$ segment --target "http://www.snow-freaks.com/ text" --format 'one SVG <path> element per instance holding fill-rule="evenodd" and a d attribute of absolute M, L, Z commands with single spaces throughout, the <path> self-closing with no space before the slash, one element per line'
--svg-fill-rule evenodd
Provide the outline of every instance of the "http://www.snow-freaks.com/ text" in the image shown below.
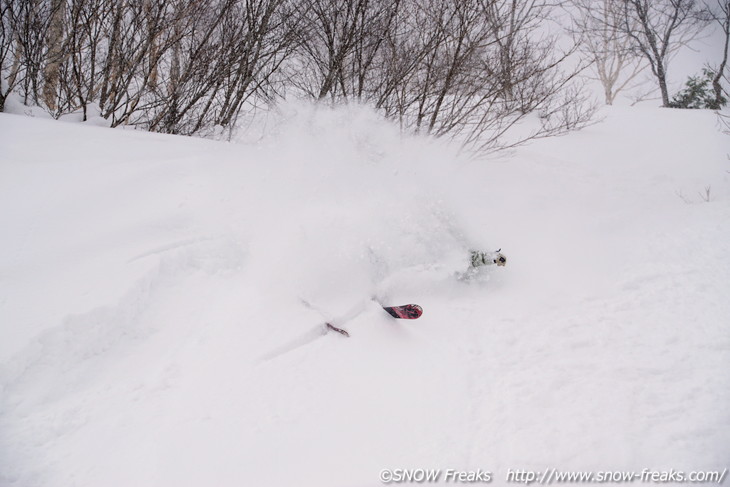
<path fill-rule="evenodd" d="M 645 468 L 640 471 L 564 471 L 553 468 L 547 468 L 543 471 L 523 470 L 510 468 L 503 474 L 501 480 L 511 483 L 529 485 L 533 484 L 544 485 L 560 484 L 615 483 L 691 484 L 722 484 L 727 476 L 727 468 L 721 471 L 695 471 L 687 472 L 673 469 L 660 471 Z M 455 484 L 492 483 L 497 478 L 494 472 L 480 469 L 474 470 L 405 468 L 381 469 L 380 480 L 383 484 L 415 483 L 419 484 L 436 483 Z"/>

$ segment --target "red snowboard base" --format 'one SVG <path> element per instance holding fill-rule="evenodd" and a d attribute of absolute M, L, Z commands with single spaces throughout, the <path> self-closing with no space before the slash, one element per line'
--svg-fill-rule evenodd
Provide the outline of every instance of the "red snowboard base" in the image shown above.
<path fill-rule="evenodd" d="M 422 314 L 422 309 L 419 305 L 415 304 L 407 304 L 407 305 L 388 307 L 383 307 L 383 309 L 395 318 L 400 319 L 415 319 L 419 318 Z"/>

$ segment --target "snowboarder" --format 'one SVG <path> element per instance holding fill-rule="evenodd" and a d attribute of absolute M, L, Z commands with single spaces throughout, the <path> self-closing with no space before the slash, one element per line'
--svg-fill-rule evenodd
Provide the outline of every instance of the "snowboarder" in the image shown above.
<path fill-rule="evenodd" d="M 471 268 L 476 268 L 487 265 L 505 266 L 507 260 L 505 255 L 501 253 L 501 248 L 494 252 L 487 252 L 472 250 L 470 251 L 471 263 Z"/>

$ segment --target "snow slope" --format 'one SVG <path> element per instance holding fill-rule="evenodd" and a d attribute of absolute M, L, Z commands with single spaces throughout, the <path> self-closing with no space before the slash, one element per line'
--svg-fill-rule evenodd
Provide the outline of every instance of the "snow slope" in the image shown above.
<path fill-rule="evenodd" d="M 712 112 L 613 107 L 602 123 L 566 137 L 545 140 L 498 159 L 465 161 L 439 141 L 402 136 L 370 111 L 359 107 L 329 109 L 291 104 L 269 122 L 259 141 L 235 144 L 92 127 L 0 114 L 0 439 L 0 486 L 376 486 L 381 468 L 483 469 L 494 472 L 494 485 L 503 485 L 508 469 L 562 470 L 722 469 L 730 465 L 730 170 L 728 137 L 719 132 Z M 509 264 L 463 282 L 455 276 L 466 268 L 469 247 L 506 252 Z M 395 322 L 369 298 L 393 304 L 420 303 L 425 313 L 417 322 Z M 322 314 L 302 304 L 303 298 L 332 315 L 349 314 L 350 340 L 334 333 L 321 336 Z M 709 203 L 700 197 L 711 186 Z"/>

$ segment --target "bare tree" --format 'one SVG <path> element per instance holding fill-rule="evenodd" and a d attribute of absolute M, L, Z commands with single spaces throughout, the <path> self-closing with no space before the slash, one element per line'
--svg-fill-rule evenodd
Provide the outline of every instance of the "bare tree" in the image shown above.
<path fill-rule="evenodd" d="M 234 20 L 238 20 L 236 28 L 225 29 L 222 39 L 227 47 L 226 75 L 225 88 L 221 93 L 215 115 L 215 124 L 226 127 L 234 123 L 243 105 L 253 97 L 270 100 L 275 97 L 274 77 L 285 60 L 293 53 L 297 20 L 289 3 L 278 0 L 260 0 L 239 3 L 234 11 Z"/>
<path fill-rule="evenodd" d="M 46 39 L 51 17 L 50 3 L 45 0 L 10 0 L 10 6 L 2 12 L 9 17 L 3 17 L 3 25 L 8 25 L 11 30 L 6 35 L 6 46 L 11 46 L 13 60 L 9 72 L 3 72 L 5 82 L 10 86 L 16 87 L 25 104 L 32 103 L 36 105 L 41 103 L 41 91 L 43 87 L 43 69 L 45 65 L 46 53 Z"/>
<path fill-rule="evenodd" d="M 298 74 L 292 81 L 298 89 L 317 99 L 366 98 L 376 80 L 377 72 L 375 63 L 383 60 L 379 55 L 400 11 L 401 0 L 307 0 L 298 3 L 302 24 L 299 34 L 299 56 L 294 68 Z"/>
<path fill-rule="evenodd" d="M 492 40 L 484 17 L 479 15 L 476 0 L 451 3 L 430 0 L 419 5 L 423 24 L 432 35 L 424 38 L 423 50 L 427 52 L 410 81 L 411 103 L 403 107 L 407 112 L 411 112 L 411 123 L 416 131 L 444 135 L 459 127 L 473 108 L 474 98 L 482 87 L 480 81 L 480 51 L 486 48 Z"/>
<path fill-rule="evenodd" d="M 559 51 L 556 38 L 540 30 L 551 14 L 549 0 L 462 0 L 455 2 L 429 0 L 0 0 L 3 16 L 0 56 L 5 91 L 15 87 L 29 103 L 43 103 L 55 115 L 79 111 L 85 120 L 92 104 L 112 126 L 129 124 L 154 131 L 179 134 L 208 134 L 235 126 L 240 113 L 279 98 L 287 87 L 318 100 L 334 102 L 356 100 L 371 104 L 407 130 L 454 138 L 466 147 L 481 150 L 512 145 L 502 137 L 531 113 L 539 114 L 539 128 L 516 141 L 557 133 L 585 124 L 587 113 L 577 96 L 566 96 L 579 69 L 563 70 L 562 65 L 575 50 Z"/>
<path fill-rule="evenodd" d="M 71 0 L 69 4 L 68 27 L 68 35 L 64 46 L 67 53 L 65 61 L 61 66 L 61 85 L 63 105 L 59 109 L 69 112 L 81 109 L 84 122 L 88 116 L 87 110 L 90 102 L 97 101 L 101 83 L 99 72 L 102 65 L 101 59 L 104 53 L 103 47 L 106 40 L 106 29 L 113 11 L 112 4 L 105 0 Z"/>
<path fill-rule="evenodd" d="M 156 77 L 164 56 L 168 54 L 177 40 L 175 36 L 178 20 L 175 15 L 173 0 L 123 0 L 119 2 L 111 2 L 112 11 L 109 17 L 107 52 L 103 56 L 102 64 L 99 70 L 101 74 L 99 96 L 99 102 L 102 116 L 110 121 L 112 126 L 134 123 L 138 125 L 143 112 L 154 102 L 152 98 L 157 91 Z"/>
<path fill-rule="evenodd" d="M 634 48 L 648 61 L 652 73 L 656 79 L 661 93 L 663 107 L 668 107 L 670 103 L 667 82 L 667 72 L 669 60 L 676 51 L 696 37 L 704 28 L 706 24 L 698 15 L 698 6 L 696 0 L 621 0 L 623 4 L 623 14 L 620 26 L 624 33 L 632 39 Z"/>
<path fill-rule="evenodd" d="M 19 61 L 14 54 L 13 43 L 14 45 L 13 10 L 14 4 L 13 0 L 0 0 L 0 112 L 4 111 L 6 97 L 10 94 L 15 86 L 15 82 L 17 78 L 17 71 L 19 68 Z"/>
<path fill-rule="evenodd" d="M 605 103 L 611 105 L 619 93 L 627 88 L 645 67 L 642 57 L 632 48 L 632 39 L 620 28 L 623 12 L 621 0 L 572 0 L 569 4 L 573 11 L 573 25 L 570 30 L 579 46 L 581 52 L 590 57 L 594 61 L 591 66 L 595 79 L 599 80 L 603 86 Z"/>
<path fill-rule="evenodd" d="M 545 2 L 514 0 L 478 0 L 458 2 L 440 2 L 436 0 L 420 0 L 414 20 L 414 29 L 420 42 L 413 52 L 422 53 L 414 71 L 402 81 L 401 95 L 396 105 L 401 124 L 414 130 L 454 138 L 465 150 L 481 152 L 510 147 L 533 138 L 552 135 L 581 126 L 587 122 L 594 108 L 580 97 L 566 97 L 562 95 L 583 67 L 563 71 L 560 66 L 574 51 L 561 52 L 556 45 L 556 37 L 538 31 L 548 18 L 551 6 Z M 533 112 L 540 114 L 538 127 L 518 134 L 512 129 Z"/>
<path fill-rule="evenodd" d="M 45 65 L 43 74 L 45 82 L 43 89 L 43 99 L 48 110 L 58 116 L 58 95 L 60 79 L 59 74 L 60 68 L 64 55 L 64 19 L 66 11 L 65 0 L 51 0 L 50 8 L 51 12 L 50 22 L 48 32 L 47 47 L 48 51 L 45 57 Z"/>
<path fill-rule="evenodd" d="M 708 1 L 705 2 L 705 9 L 704 13 L 709 20 L 717 22 L 720 26 L 724 35 L 724 39 L 722 59 L 718 67 L 713 69 L 714 75 L 712 82 L 713 89 L 715 97 L 715 102 L 717 106 L 722 106 L 725 98 L 723 95 L 724 90 L 721 84 L 722 77 L 728 78 L 726 72 L 729 48 L 730 44 L 730 1 L 726 0 L 715 0 L 714 4 Z M 726 95 L 730 96 L 726 91 Z"/>
<path fill-rule="evenodd" d="M 256 96 L 266 98 L 270 95 L 274 76 L 283 62 L 292 52 L 293 34 L 288 12 L 289 3 L 283 0 L 208 0 L 192 4 L 183 2 L 176 3 L 171 49 L 162 57 L 159 86 L 147 105 L 140 108 L 145 114 L 143 123 L 151 130 L 173 133 L 193 134 L 216 125 L 227 126 L 234 122 L 242 106 Z"/>
<path fill-rule="evenodd" d="M 370 13 L 366 15 L 361 15 L 358 23 L 351 54 L 351 62 L 347 63 L 340 79 L 340 88 L 345 98 L 352 98 L 363 101 L 377 100 L 377 94 L 382 92 L 389 80 L 383 74 L 386 70 L 385 64 L 389 60 L 385 52 L 390 34 L 395 28 L 397 22 L 401 22 L 403 17 L 402 0 L 369 0 Z"/>

